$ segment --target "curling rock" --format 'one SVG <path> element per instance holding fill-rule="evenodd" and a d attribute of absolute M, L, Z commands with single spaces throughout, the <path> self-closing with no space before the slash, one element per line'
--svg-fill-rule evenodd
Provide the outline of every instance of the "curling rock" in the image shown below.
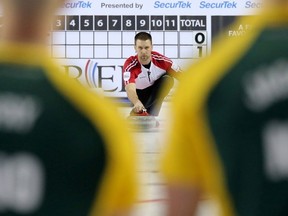
<path fill-rule="evenodd" d="M 157 121 L 155 117 L 153 116 L 129 116 L 128 119 L 130 126 L 136 129 L 148 129 L 157 127 Z"/>

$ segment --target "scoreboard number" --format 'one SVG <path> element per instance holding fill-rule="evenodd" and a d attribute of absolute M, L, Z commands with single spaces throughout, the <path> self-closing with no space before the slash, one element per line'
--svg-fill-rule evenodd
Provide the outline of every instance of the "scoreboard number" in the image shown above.
<path fill-rule="evenodd" d="M 56 22 L 56 27 L 60 27 L 62 24 L 61 20 L 59 18 Z"/>
<path fill-rule="evenodd" d="M 203 55 L 203 47 L 201 46 L 197 46 L 198 52 L 199 50 L 198 55 L 200 59 Z"/>
<path fill-rule="evenodd" d="M 178 21 L 177 16 L 165 16 L 165 30 L 177 31 L 178 27 Z"/>
<path fill-rule="evenodd" d="M 204 43 L 206 39 L 205 35 L 201 32 L 199 32 L 195 34 L 195 42 L 200 45 Z M 203 46 L 198 46 L 197 45 L 198 53 L 199 58 L 203 57 Z"/>
<path fill-rule="evenodd" d="M 103 20 L 98 20 L 97 24 L 99 27 L 103 27 L 104 23 L 103 25 Z"/>
<path fill-rule="evenodd" d="M 151 30 L 163 30 L 163 16 L 151 16 Z"/>
<path fill-rule="evenodd" d="M 78 31 L 79 29 L 79 16 L 67 16 L 67 30 L 71 30 Z"/>
<path fill-rule="evenodd" d="M 200 32 L 195 35 L 195 40 L 197 44 L 203 44 L 205 40 L 205 35 L 202 33 Z"/>
<path fill-rule="evenodd" d="M 74 19 L 72 20 L 71 21 L 69 25 L 75 27 L 76 25 L 76 23 Z"/>
<path fill-rule="evenodd" d="M 149 22 L 149 16 L 137 16 L 137 30 L 144 31 L 148 31 L 149 29 L 149 25 L 150 27 Z"/>
<path fill-rule="evenodd" d="M 93 30 L 93 16 L 81 16 L 81 30 L 91 30 L 89 31 Z"/>
<path fill-rule="evenodd" d="M 105 31 L 109 30 L 107 28 L 108 25 L 107 24 L 107 16 L 95 16 L 95 29 L 96 31 L 98 30 Z"/>
<path fill-rule="evenodd" d="M 109 16 L 109 30 L 116 30 L 120 31 L 121 29 L 121 16 Z"/>
<path fill-rule="evenodd" d="M 135 30 L 135 16 L 123 16 L 123 30 Z"/>
<path fill-rule="evenodd" d="M 65 30 L 65 16 L 57 16 L 54 21 L 53 26 L 53 30 Z"/>

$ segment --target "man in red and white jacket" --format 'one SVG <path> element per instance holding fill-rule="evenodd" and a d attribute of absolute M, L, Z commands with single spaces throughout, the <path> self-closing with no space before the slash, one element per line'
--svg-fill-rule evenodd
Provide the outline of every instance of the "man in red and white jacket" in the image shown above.
<path fill-rule="evenodd" d="M 177 78 L 181 69 L 168 58 L 161 54 L 154 51 L 153 52 L 152 37 L 149 33 L 141 32 L 135 35 L 135 50 L 137 54 L 128 58 L 125 62 L 123 69 L 123 76 L 125 84 L 125 88 L 128 98 L 134 106 L 131 112 L 131 115 L 141 114 L 145 109 L 151 115 L 158 116 L 163 100 L 173 86 L 174 85 L 174 81 L 173 77 Z"/>

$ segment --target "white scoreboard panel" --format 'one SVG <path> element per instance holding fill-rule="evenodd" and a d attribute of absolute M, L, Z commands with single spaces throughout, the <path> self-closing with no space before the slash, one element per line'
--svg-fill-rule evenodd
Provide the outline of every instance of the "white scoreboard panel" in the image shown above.
<path fill-rule="evenodd" d="M 151 33 L 153 38 L 154 50 L 162 53 L 177 63 L 184 69 L 187 64 L 206 56 L 211 50 L 212 36 L 221 30 L 226 21 L 230 21 L 239 16 L 254 15 L 256 10 L 262 6 L 260 0 L 247 1 L 245 0 L 209 0 L 205 1 L 197 0 L 183 1 L 159 0 L 140 0 L 134 1 L 128 0 L 124 1 L 120 0 L 82 0 L 70 0 L 64 4 L 58 12 L 52 27 L 51 38 L 51 54 L 54 58 L 59 59 L 66 73 L 93 89 L 103 89 L 107 96 L 116 97 L 126 97 L 122 79 L 122 70 L 124 62 L 130 55 L 135 55 L 134 46 L 134 37 L 137 32 L 144 31 Z M 244 24 L 238 29 L 231 30 L 232 34 L 227 36 L 238 36 L 241 32 L 245 31 L 248 25 Z"/>
<path fill-rule="evenodd" d="M 137 32 L 142 31 L 151 32 L 153 39 L 154 49 L 163 54 L 171 58 L 182 59 L 198 59 L 207 53 L 207 31 L 206 16 L 192 16 L 188 15 L 184 16 L 174 15 L 154 15 L 150 16 L 146 15 L 80 15 L 74 15 L 70 16 L 58 15 L 53 27 L 52 45 L 54 45 L 53 50 L 53 56 L 57 58 L 68 58 L 85 59 L 89 58 L 98 59 L 125 59 L 134 54 L 133 46 L 134 42 L 133 38 Z"/>

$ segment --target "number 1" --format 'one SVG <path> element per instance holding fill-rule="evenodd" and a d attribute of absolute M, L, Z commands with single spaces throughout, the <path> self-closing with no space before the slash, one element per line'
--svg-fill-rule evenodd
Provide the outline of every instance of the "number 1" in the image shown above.
<path fill-rule="evenodd" d="M 198 46 L 197 48 L 199 51 L 199 58 L 201 58 L 203 54 L 203 47 L 202 46 Z"/>

